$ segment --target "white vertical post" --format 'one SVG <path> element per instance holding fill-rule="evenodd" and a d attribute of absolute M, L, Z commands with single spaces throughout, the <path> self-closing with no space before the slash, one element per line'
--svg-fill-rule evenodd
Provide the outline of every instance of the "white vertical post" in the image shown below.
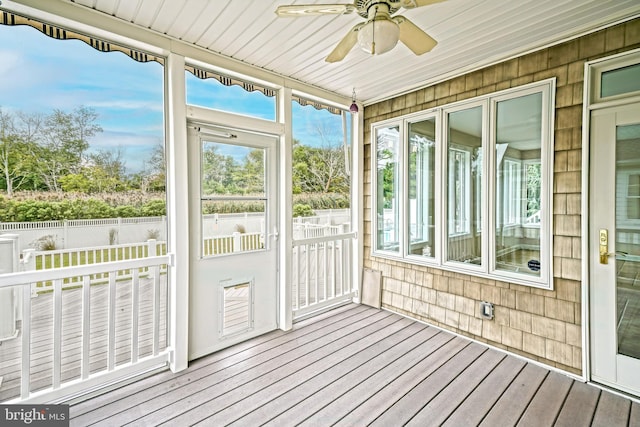
<path fill-rule="evenodd" d="M 237 232 L 235 232 L 231 235 L 233 236 L 232 252 L 241 252 L 242 250 L 241 233 Z"/>
<path fill-rule="evenodd" d="M 176 372 L 186 369 L 188 364 L 189 308 L 189 212 L 185 207 L 189 206 L 189 195 L 188 176 L 189 164 L 187 144 L 186 117 L 185 57 L 171 52 L 167 58 L 165 70 L 165 80 L 167 131 L 167 214 L 169 221 L 168 249 L 174 256 L 174 265 L 169 270 L 169 311 L 170 329 L 169 344 L 173 350 L 170 365 L 172 371 Z"/>
<path fill-rule="evenodd" d="M 279 302 L 278 325 L 281 330 L 288 330 L 292 328 L 293 319 L 291 277 L 292 273 L 291 262 L 293 246 L 292 230 L 292 181 L 291 177 L 293 137 L 292 124 L 292 88 L 283 87 L 278 94 L 278 122 L 284 125 L 284 135 L 281 135 L 278 155 L 277 168 L 279 174 L 278 179 L 279 209 L 278 209 L 280 237 L 278 241 L 280 254 L 279 259 L 280 268 L 279 281 Z"/>
<path fill-rule="evenodd" d="M 62 248 L 64 249 L 68 247 L 68 241 L 69 243 L 68 236 L 69 236 L 68 229 L 68 221 L 69 220 L 65 219 L 63 221 L 63 239 Z"/>

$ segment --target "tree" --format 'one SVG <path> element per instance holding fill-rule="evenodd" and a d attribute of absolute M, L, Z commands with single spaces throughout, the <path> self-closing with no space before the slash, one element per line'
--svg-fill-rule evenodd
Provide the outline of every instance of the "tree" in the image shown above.
<path fill-rule="evenodd" d="M 138 173 L 133 177 L 133 181 L 139 186 L 140 190 L 144 192 L 151 191 L 165 191 L 166 185 L 166 163 L 165 150 L 162 144 L 158 143 L 153 148 L 150 156 L 147 162 L 145 162 L 144 169 Z"/>
<path fill-rule="evenodd" d="M 82 165 L 83 155 L 89 145 L 88 140 L 103 130 L 96 122 L 98 115 L 93 109 L 81 106 L 77 108 L 70 114 L 57 109 L 45 119 L 42 137 L 33 153 L 38 161 L 38 168 L 41 177 L 47 188 L 51 191 L 61 191 L 59 180 L 61 177 L 70 174 L 79 173 Z"/>
<path fill-rule="evenodd" d="M 233 178 L 234 173 L 237 167 L 232 157 L 218 153 L 218 145 L 207 144 L 203 146 L 202 157 L 202 189 L 203 193 L 228 194 L 238 194 L 238 189 Z"/>
<path fill-rule="evenodd" d="M 252 149 L 243 160 L 243 164 L 238 167 L 234 174 L 234 185 L 244 194 L 257 194 L 265 192 L 264 181 L 264 173 L 265 169 L 264 160 L 264 151 L 260 149 Z"/>
<path fill-rule="evenodd" d="M 298 141 L 294 141 L 293 156 L 293 187 L 295 193 L 305 192 L 328 193 L 349 193 L 349 180 L 345 168 L 345 162 L 344 151 L 340 145 L 316 147 L 303 145 Z"/>
<path fill-rule="evenodd" d="M 83 168 L 83 172 L 87 177 L 91 183 L 91 190 L 99 192 L 117 191 L 127 187 L 126 178 L 126 168 L 121 149 L 117 148 L 116 150 L 100 150 L 95 153 L 89 154 L 87 165 Z"/>
<path fill-rule="evenodd" d="M 36 114 L 28 115 L 18 112 L 16 124 L 16 118 L 8 112 L 3 112 L 0 108 L 0 171 L 5 184 L 8 196 L 12 197 L 14 191 L 19 189 L 28 182 L 33 180 L 33 158 L 31 155 L 35 138 L 39 131 L 41 123 L 41 116 Z"/>

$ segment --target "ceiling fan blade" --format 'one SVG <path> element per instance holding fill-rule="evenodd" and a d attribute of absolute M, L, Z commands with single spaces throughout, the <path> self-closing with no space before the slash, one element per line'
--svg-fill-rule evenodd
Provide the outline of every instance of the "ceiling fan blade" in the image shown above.
<path fill-rule="evenodd" d="M 410 21 L 402 16 L 397 16 L 392 19 L 399 25 L 400 30 L 399 39 L 412 51 L 417 55 L 421 55 L 433 49 L 437 45 L 437 41 L 435 40 L 422 30 Z"/>
<path fill-rule="evenodd" d="M 447 1 L 445 0 L 400 0 L 402 7 L 408 9 L 425 6 L 444 1 Z"/>
<path fill-rule="evenodd" d="M 357 10 L 353 4 L 310 4 L 308 5 L 282 5 L 277 7 L 276 14 L 281 17 L 294 17 L 329 14 L 346 14 L 351 13 Z"/>
<path fill-rule="evenodd" d="M 357 42 L 357 33 L 364 24 L 362 23 L 353 27 L 347 34 L 338 44 L 330 54 L 326 57 L 325 61 L 331 63 L 337 62 L 342 60 L 351 50 Z"/>

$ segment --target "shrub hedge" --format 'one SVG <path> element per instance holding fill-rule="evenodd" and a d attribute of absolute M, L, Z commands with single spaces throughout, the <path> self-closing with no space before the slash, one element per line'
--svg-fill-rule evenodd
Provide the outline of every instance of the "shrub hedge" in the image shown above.
<path fill-rule="evenodd" d="M 32 222 L 36 221 L 132 217 L 159 216 L 166 215 L 165 197 L 164 193 L 150 193 L 132 192 L 110 193 L 90 196 L 79 194 L 65 194 L 30 192 L 23 192 L 9 198 L 0 194 L 0 222 Z M 313 210 L 330 209 L 340 209 L 349 207 L 349 195 L 335 193 L 304 193 L 293 195 L 294 212 L 300 215 L 309 215 Z M 235 202 L 215 203 L 204 208 L 206 213 L 261 212 L 264 205 L 260 202 Z"/>

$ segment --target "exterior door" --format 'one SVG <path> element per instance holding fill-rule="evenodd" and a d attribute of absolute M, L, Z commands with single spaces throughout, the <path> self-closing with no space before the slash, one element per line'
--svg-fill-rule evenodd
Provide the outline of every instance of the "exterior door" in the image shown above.
<path fill-rule="evenodd" d="M 276 163 L 277 137 L 227 129 L 189 126 L 190 186 L 190 263 L 189 356 L 191 360 L 277 328 L 277 236 Z"/>
<path fill-rule="evenodd" d="M 590 291 L 591 367 L 593 380 L 640 396 L 640 103 L 593 111 L 591 118 L 590 245 Z"/>

